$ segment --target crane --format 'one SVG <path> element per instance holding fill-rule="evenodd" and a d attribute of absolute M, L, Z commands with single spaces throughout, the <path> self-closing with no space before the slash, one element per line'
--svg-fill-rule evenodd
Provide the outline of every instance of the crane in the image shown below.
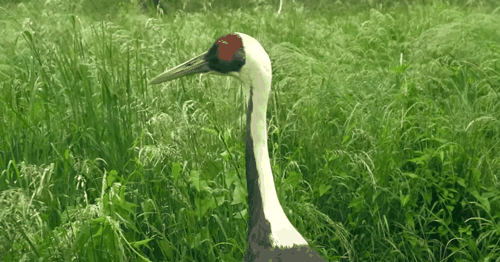
<path fill-rule="evenodd" d="M 208 51 L 158 75 L 148 82 L 152 85 L 176 79 L 185 76 L 200 73 L 213 73 L 221 75 L 236 77 L 240 80 L 244 88 L 247 101 L 246 138 L 246 174 L 248 197 L 248 233 L 247 238 L 248 248 L 244 257 L 244 262 L 271 261 L 278 261 L 289 262 L 294 261 L 315 262 L 326 261 L 315 251 L 310 247 L 305 239 L 294 227 L 286 216 L 277 195 L 273 178 L 268 151 L 266 121 L 267 103 L 271 87 L 272 73 L 270 58 L 260 43 L 251 36 L 241 33 L 230 33 L 217 39 Z"/>

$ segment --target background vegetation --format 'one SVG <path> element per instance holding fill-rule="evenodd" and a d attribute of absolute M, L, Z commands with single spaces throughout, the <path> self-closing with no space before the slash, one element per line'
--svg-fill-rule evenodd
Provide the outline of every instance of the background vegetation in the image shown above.
<path fill-rule="evenodd" d="M 294 225 L 328 261 L 500 261 L 500 29 L 500 10 L 494 1 L 358 1 L 286 1 L 278 16 L 279 1 L 168 1 L 158 10 L 150 3 L 81 0 L 77 1 L 35 0 L 31 1 L 0 1 L 0 234 L 0 261 L 241 261 L 246 247 L 246 190 L 244 178 L 244 101 L 239 84 L 233 79 L 207 75 L 186 78 L 158 86 L 147 86 L 148 78 L 207 49 L 218 36 L 231 31 L 242 31 L 259 39 L 273 62 L 273 90 L 268 113 L 270 154 L 278 193 L 286 213 Z"/>

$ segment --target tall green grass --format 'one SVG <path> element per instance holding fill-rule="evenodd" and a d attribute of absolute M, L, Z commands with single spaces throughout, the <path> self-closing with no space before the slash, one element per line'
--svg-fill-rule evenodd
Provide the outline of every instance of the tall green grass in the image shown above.
<path fill-rule="evenodd" d="M 146 81 L 160 72 L 206 50 L 217 37 L 231 31 L 244 32 L 259 39 L 268 52 L 273 64 L 273 87 L 268 114 L 270 155 L 278 194 L 289 219 L 327 261 L 500 261 L 500 29 L 500 11 L 486 1 L 413 3 L 368 2 L 369 6 L 311 1 L 305 5 L 285 1 L 281 15 L 277 15 L 277 1 L 254 1 L 240 9 L 218 6 L 216 2 L 200 1 L 191 9 L 141 10 L 137 3 L 117 2 L 110 6 L 94 1 L 54 1 L 2 2 L 0 26 L 0 261 L 241 261 L 246 247 L 246 188 L 244 164 L 245 102 L 239 83 L 233 79 L 207 75 L 189 77 L 151 88 Z"/>

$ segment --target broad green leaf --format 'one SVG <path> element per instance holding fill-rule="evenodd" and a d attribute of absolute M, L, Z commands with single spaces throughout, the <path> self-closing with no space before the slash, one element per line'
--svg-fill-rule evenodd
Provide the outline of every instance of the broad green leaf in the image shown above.
<path fill-rule="evenodd" d="M 182 171 L 181 163 L 177 162 L 176 162 L 172 164 L 172 175 L 175 182 L 177 182 L 180 175 L 181 169 Z"/>

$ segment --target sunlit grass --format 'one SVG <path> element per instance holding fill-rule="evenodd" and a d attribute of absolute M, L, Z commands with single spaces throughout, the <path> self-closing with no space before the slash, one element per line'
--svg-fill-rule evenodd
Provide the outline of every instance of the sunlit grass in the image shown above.
<path fill-rule="evenodd" d="M 278 17 L 273 1 L 230 11 L 203 0 L 194 12 L 168 9 L 146 12 L 134 3 L 94 6 L 86 2 L 34 1 L 2 5 L 0 22 L 0 261 L 241 261 L 246 247 L 246 188 L 244 164 L 245 102 L 237 80 L 208 75 L 188 77 L 158 86 L 147 86 L 147 79 L 206 50 L 219 35 L 236 30 L 257 37 L 270 55 L 273 66 L 273 86 L 268 115 L 270 156 L 280 200 L 293 224 L 328 261 L 496 261 L 500 259 L 500 146 L 500 46 L 500 11 L 485 7 L 488 2 L 470 1 L 464 6 L 439 3 L 362 7 L 338 6 L 333 15 L 323 9 L 287 3 Z"/>

